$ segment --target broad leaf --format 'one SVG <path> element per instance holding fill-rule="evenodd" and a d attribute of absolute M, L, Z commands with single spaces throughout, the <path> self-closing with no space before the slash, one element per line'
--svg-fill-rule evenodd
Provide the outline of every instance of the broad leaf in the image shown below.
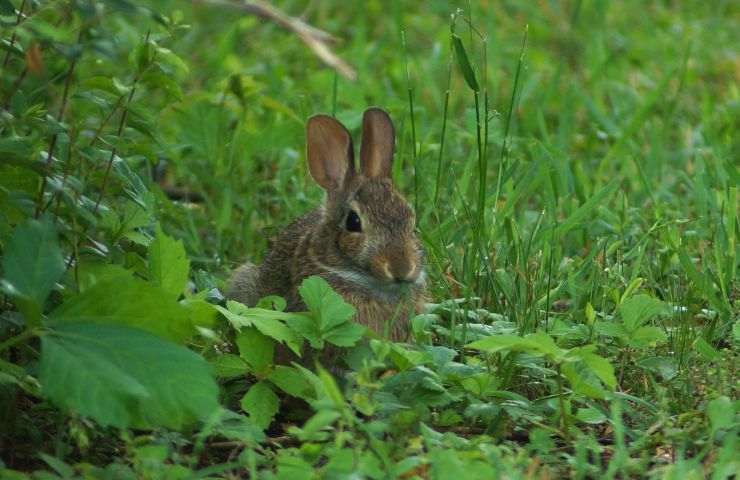
<path fill-rule="evenodd" d="M 244 375 L 249 371 L 249 367 L 245 360 L 236 355 L 230 354 L 222 354 L 211 360 L 211 364 L 213 365 L 216 375 L 221 378 L 231 378 Z"/>
<path fill-rule="evenodd" d="M 350 347 L 354 345 L 362 338 L 366 331 L 366 327 L 353 322 L 347 322 L 332 329 L 324 334 L 324 339 L 328 342 L 337 346 L 344 347 Z"/>
<path fill-rule="evenodd" d="M 235 301 L 227 301 L 227 308 L 219 306 L 214 306 L 218 311 L 222 313 L 232 326 L 238 330 L 240 330 L 245 327 L 254 327 L 263 334 L 284 344 L 290 348 L 296 355 L 300 355 L 302 341 L 300 337 L 297 333 L 287 326 L 283 322 L 292 318 L 301 316 L 301 314 L 269 310 L 261 308 L 249 308 Z"/>
<path fill-rule="evenodd" d="M 239 349 L 239 356 L 248 363 L 254 373 L 259 376 L 266 371 L 269 366 L 273 363 L 274 351 L 274 340 L 263 334 L 255 328 L 251 327 L 240 330 L 236 337 L 235 342 Z"/>
<path fill-rule="evenodd" d="M 100 325 L 79 323 L 59 325 L 41 338 L 41 357 L 39 367 L 39 377 L 43 394 L 59 406 L 93 418 L 102 425 L 109 425 L 121 428 L 153 428 L 161 426 L 178 429 L 208 417 L 218 408 L 218 388 L 212 377 L 209 365 L 201 357 L 184 347 L 168 342 L 141 330 L 114 325 Z"/>
<path fill-rule="evenodd" d="M 5 247 L 3 253 L 2 266 L 5 279 L 12 287 L 8 293 L 14 296 L 21 296 L 29 299 L 41 310 L 45 301 L 54 285 L 64 272 L 65 268 L 64 261 L 58 243 L 56 230 L 49 220 L 35 220 L 31 219 L 16 227 L 13 235 Z"/>
<path fill-rule="evenodd" d="M 640 294 L 632 297 L 627 300 L 619 306 L 619 311 L 625 327 L 630 333 L 647 322 L 653 317 L 665 311 L 666 307 L 665 303 L 653 297 L 644 294 Z"/>
<path fill-rule="evenodd" d="M 326 332 L 350 320 L 355 315 L 355 308 L 346 302 L 339 294 L 334 291 L 324 279 L 318 276 L 312 276 L 305 279 L 299 288 L 299 293 L 311 313 L 318 321 L 321 332 Z"/>
<path fill-rule="evenodd" d="M 598 378 L 590 368 L 584 362 L 574 362 L 572 363 L 564 363 L 562 366 L 562 373 L 568 380 L 573 391 L 576 393 L 582 394 L 595 399 L 605 399 L 606 393 L 600 384 Z"/>
<path fill-rule="evenodd" d="M 467 347 L 492 353 L 503 351 L 513 351 L 522 352 L 536 356 L 546 356 L 553 361 L 560 361 L 565 351 L 557 346 L 552 338 L 547 334 L 543 332 L 538 332 L 522 337 L 511 335 L 494 335 L 468 344 Z"/>
<path fill-rule="evenodd" d="M 118 277 L 99 282 L 82 293 L 70 299 L 52 312 L 49 320 L 49 324 L 82 323 L 91 323 L 126 326 L 138 328 L 177 342 L 183 342 L 195 333 L 189 318 L 189 312 L 170 295 L 157 287 L 135 278 Z"/>
<path fill-rule="evenodd" d="M 631 332 L 628 344 L 633 347 L 640 348 L 654 346 L 658 343 L 666 341 L 666 336 L 664 332 L 661 328 L 653 326 L 641 326 Z"/>
<path fill-rule="evenodd" d="M 594 353 L 586 353 L 581 357 L 583 362 L 587 365 L 591 372 L 595 374 L 606 386 L 613 390 L 616 386 L 617 382 L 614 372 L 614 368 L 608 360 Z"/>
<path fill-rule="evenodd" d="M 149 245 L 148 257 L 150 278 L 152 283 L 159 286 L 165 291 L 173 295 L 175 299 L 183 292 L 188 279 L 190 264 L 181 240 L 176 240 L 168 236 L 157 226 L 155 238 Z"/>
<path fill-rule="evenodd" d="M 258 382 L 250 387 L 248 391 L 241 400 L 241 406 L 243 410 L 249 414 L 250 419 L 263 429 L 268 427 L 279 410 L 279 400 L 277 396 L 266 382 Z"/>
<path fill-rule="evenodd" d="M 298 370 L 292 367 L 277 365 L 267 378 L 275 385 L 283 391 L 288 394 L 308 401 L 314 399 L 313 389 L 311 385 Z"/>

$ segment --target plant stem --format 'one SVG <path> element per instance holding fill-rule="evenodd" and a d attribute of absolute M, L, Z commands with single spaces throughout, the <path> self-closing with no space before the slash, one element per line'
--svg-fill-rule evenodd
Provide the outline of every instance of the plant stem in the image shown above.
<path fill-rule="evenodd" d="M 98 209 L 101 202 L 104 197 L 112 166 L 117 153 L 117 147 L 114 146 L 109 157 L 104 174 L 100 191 L 93 210 L 93 215 L 97 214 Z M 135 94 L 138 83 L 142 72 L 138 72 L 134 78 L 131 89 L 123 109 L 117 130 L 117 137 L 120 137 L 125 126 L 130 105 Z M 145 38 L 145 43 L 149 43 L 150 31 L 148 31 Z M 152 64 L 154 61 L 154 56 L 152 59 Z M 156 56 L 156 50 L 154 54 Z"/>
<path fill-rule="evenodd" d="M 14 46 L 16 38 L 16 34 L 14 30 L 11 36 L 8 47 L 9 47 L 5 54 L 3 62 L 2 67 L 5 68 L 9 62 L 10 58 L 10 49 Z M 26 0 L 22 0 L 22 1 L 18 9 L 18 13 L 16 17 L 15 25 L 18 26 L 21 22 L 23 18 L 23 11 L 26 4 Z"/>
<path fill-rule="evenodd" d="M 0 344 L 0 353 L 8 349 L 33 337 L 38 335 L 38 330 L 32 328 L 28 328 L 17 335 L 6 340 Z"/>
<path fill-rule="evenodd" d="M 567 415 L 565 410 L 564 393 L 562 374 L 561 369 L 561 365 L 557 364 L 556 368 L 557 374 L 558 397 L 559 401 L 561 422 L 561 428 L 566 441 L 569 441 L 570 436 L 569 432 L 569 428 L 567 420 Z"/>
<path fill-rule="evenodd" d="M 43 199 L 47 183 L 47 179 L 51 172 L 51 163 L 53 158 L 53 154 L 58 141 L 58 133 L 55 133 L 52 137 L 48 148 L 46 161 L 44 167 L 45 171 L 43 176 L 36 203 L 35 219 L 39 217 L 43 210 Z M 67 72 L 65 82 L 61 105 L 57 117 L 58 122 L 62 122 L 67 105 L 71 81 L 79 56 L 75 56 L 71 62 Z M 79 44 L 79 36 L 78 41 Z"/>

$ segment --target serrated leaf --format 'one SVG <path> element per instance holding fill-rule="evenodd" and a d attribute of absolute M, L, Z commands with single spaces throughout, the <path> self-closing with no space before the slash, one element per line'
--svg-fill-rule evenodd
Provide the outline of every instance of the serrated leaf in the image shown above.
<path fill-rule="evenodd" d="M 605 392 L 601 386 L 596 376 L 586 364 L 579 362 L 567 363 L 562 365 L 562 373 L 568 380 L 572 389 L 576 393 L 581 394 L 594 399 L 605 399 Z"/>
<path fill-rule="evenodd" d="M 362 338 L 366 331 L 366 327 L 353 322 L 347 322 L 332 329 L 324 334 L 323 336 L 326 341 L 337 346 L 344 347 L 349 347 L 353 346 Z"/>
<path fill-rule="evenodd" d="M 98 282 L 80 294 L 69 299 L 50 314 L 49 321 L 50 325 L 70 323 L 88 323 L 127 326 L 141 329 L 161 337 L 178 342 L 183 342 L 194 334 L 195 330 L 189 319 L 189 312 L 166 292 L 157 287 L 132 277 L 119 277 Z"/>
<path fill-rule="evenodd" d="M 469 88 L 477 93 L 480 89 L 476 76 L 471 64 L 463 43 L 459 36 L 452 34 L 451 38 L 460 70 Z"/>
<path fill-rule="evenodd" d="M 631 332 L 643 325 L 655 316 L 665 311 L 666 307 L 665 303 L 653 297 L 643 294 L 638 294 L 628 299 L 619 306 L 619 313 L 626 329 Z"/>
<path fill-rule="evenodd" d="M 222 378 L 231 378 L 244 375 L 248 372 L 249 368 L 244 359 L 236 355 L 230 354 L 222 354 L 213 359 L 210 363 L 213 365 L 216 376 Z"/>
<path fill-rule="evenodd" d="M 279 409 L 279 400 L 277 396 L 266 382 L 262 381 L 251 386 L 240 402 L 242 409 L 249 414 L 249 418 L 262 428 L 265 429 L 269 426 Z"/>
<path fill-rule="evenodd" d="M 552 338 L 547 334 L 543 332 L 538 332 L 522 337 L 511 335 L 495 335 L 478 340 L 467 345 L 467 347 L 492 353 L 503 351 L 515 351 L 537 356 L 546 356 L 555 361 L 560 361 L 561 357 L 565 354 L 565 351 L 557 346 Z"/>
<path fill-rule="evenodd" d="M 283 391 L 288 394 L 308 401 L 314 399 L 314 393 L 311 385 L 298 370 L 293 367 L 277 365 L 269 375 L 267 379 Z"/>
<path fill-rule="evenodd" d="M 282 322 L 302 315 L 294 313 L 276 311 L 259 308 L 249 308 L 235 301 L 227 301 L 227 309 L 217 305 L 214 307 L 224 315 L 229 322 L 238 330 L 240 330 L 245 327 L 255 327 L 263 334 L 280 342 L 286 344 L 295 354 L 300 356 L 302 341 L 299 335 Z"/>
<path fill-rule="evenodd" d="M 154 240 L 149 244 L 148 256 L 150 280 L 153 284 L 158 285 L 165 291 L 172 294 L 175 299 L 182 294 L 188 279 L 190 264 L 181 240 L 176 240 L 166 235 L 158 224 Z"/>
<path fill-rule="evenodd" d="M 273 363 L 274 351 L 274 340 L 263 334 L 255 328 L 253 327 L 242 329 L 236 336 L 235 342 L 239 349 L 239 356 L 248 363 L 254 373 L 259 376 Z"/>
<path fill-rule="evenodd" d="M 39 365 L 39 379 L 45 396 L 61 407 L 95 419 L 98 423 L 123 428 L 152 428 L 162 426 L 174 429 L 180 429 L 198 420 L 205 419 L 218 408 L 218 388 L 211 375 L 209 366 L 201 357 L 184 347 L 168 342 L 141 330 L 121 326 L 78 323 L 58 325 L 41 338 L 41 357 Z"/>
<path fill-rule="evenodd" d="M 307 340 L 312 348 L 319 349 L 324 347 L 324 340 L 322 336 L 316 319 L 308 314 L 300 314 L 287 319 L 287 323 L 293 331 L 300 335 Z"/>
<path fill-rule="evenodd" d="M 10 240 L 4 248 L 2 261 L 3 273 L 6 281 L 13 287 L 13 291 L 31 300 L 41 310 L 45 301 L 54 285 L 64 272 L 65 266 L 61 251 L 58 245 L 57 234 L 53 225 L 48 219 L 42 220 L 31 219 L 16 227 Z"/>
<path fill-rule="evenodd" d="M 613 390 L 616 386 L 617 381 L 614 373 L 614 369 L 610 362 L 605 358 L 593 353 L 587 353 L 582 356 L 583 362 L 587 365 L 591 372 L 595 374 L 606 386 Z"/>
<path fill-rule="evenodd" d="M 335 327 L 350 320 L 355 315 L 355 308 L 346 302 L 339 294 L 334 291 L 324 279 L 318 276 L 312 276 L 305 279 L 299 288 L 299 294 L 311 313 L 318 321 L 321 332 L 326 332 Z"/>

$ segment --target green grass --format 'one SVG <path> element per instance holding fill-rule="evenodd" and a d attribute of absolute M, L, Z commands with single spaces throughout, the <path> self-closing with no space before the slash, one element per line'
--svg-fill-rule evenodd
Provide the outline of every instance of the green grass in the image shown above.
<path fill-rule="evenodd" d="M 0 178 L 0 247 L 8 248 L 12 232 L 41 205 L 53 215 L 70 269 L 51 299 L 56 305 L 79 289 L 85 259 L 117 264 L 141 276 L 154 223 L 184 243 L 196 292 L 222 288 L 231 270 L 245 260 L 259 261 L 271 235 L 321 201 L 321 191 L 311 180 L 305 165 L 303 124 L 313 113 L 331 112 L 358 136 L 362 110 L 373 104 L 389 110 L 398 132 L 393 178 L 416 209 L 419 235 L 427 252 L 431 313 L 418 321 L 417 348 L 426 355 L 430 344 L 452 348 L 458 356 L 450 363 L 374 347 L 374 360 L 401 373 L 388 377 L 365 365 L 338 385 L 321 377 L 340 419 L 326 424 L 336 437 L 326 440 L 299 419 L 302 434 L 273 425 L 277 441 L 236 446 L 202 432 L 112 433 L 79 416 L 54 413 L 43 398 L 12 390 L 3 401 L 6 414 L 35 420 L 35 427 L 0 430 L 0 459 L 10 468 L 43 468 L 36 453 L 43 452 L 85 470 L 79 463 L 129 465 L 140 478 L 158 478 L 177 466 L 217 477 L 277 469 L 278 475 L 310 471 L 339 478 L 352 468 L 371 478 L 377 468 L 391 477 L 447 478 L 454 474 L 524 478 L 598 477 L 725 478 L 737 473 L 738 233 L 738 172 L 740 117 L 740 11 L 733 2 L 432 2 L 365 2 L 361 8 L 341 2 L 281 2 L 279 7 L 340 38 L 334 50 L 358 72 L 351 82 L 326 67 L 294 36 L 275 25 L 204 3 L 150 2 L 149 7 L 189 27 L 156 23 L 146 12 L 122 9 L 101 18 L 61 4 L 48 4 L 18 28 L 2 23 L 3 40 L 15 32 L 24 53 L 41 44 L 44 66 L 15 84 L 30 59 L 14 55 L 1 71 L 0 102 L 9 105 L 0 124 Z M 607 389 L 586 369 L 529 348 L 488 353 L 463 348 L 483 333 L 526 335 L 546 331 L 563 351 L 591 344 L 613 366 L 617 388 Z M 641 345 L 607 330 L 627 316 L 620 308 L 639 296 L 661 299 L 668 308 L 640 324 L 659 336 Z M 35 343 L 19 348 L 0 343 L 1 358 L 34 376 Z M 172 51 L 153 54 L 168 66 L 161 77 L 149 77 L 136 68 L 150 54 L 140 46 L 146 37 Z M 190 345 L 210 360 L 233 349 L 230 332 L 214 328 L 222 340 L 199 339 Z M 168 184 L 203 197 L 196 203 L 172 201 L 163 194 L 152 171 L 164 161 Z M 0 341 L 18 334 L 21 307 L 6 290 Z M 392 382 L 410 388 L 434 383 L 423 405 L 404 400 Z M 93 85 L 110 76 L 135 89 L 102 95 Z M 222 403 L 227 406 L 247 388 L 244 382 L 222 381 Z M 82 446 L 91 439 L 126 447 L 116 452 Z M 376 395 L 391 391 L 408 409 L 397 410 Z M 36 200 L 41 177 L 32 171 L 52 173 L 41 203 Z M 57 120 L 67 77 L 72 79 L 66 110 Z M 79 199 L 102 200 L 100 213 Z M 45 165 L 50 142 L 55 137 L 54 160 Z M 23 454 L 8 454 L 14 443 L 24 443 Z M 83 53 L 76 60 L 67 50 L 77 44 Z M 71 20 L 55 27 L 68 11 Z M 114 165 L 112 151 L 125 160 Z"/>

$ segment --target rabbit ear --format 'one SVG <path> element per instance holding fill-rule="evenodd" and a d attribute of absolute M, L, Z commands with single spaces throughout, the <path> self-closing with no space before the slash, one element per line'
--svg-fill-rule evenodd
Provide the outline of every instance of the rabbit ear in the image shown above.
<path fill-rule="evenodd" d="M 362 139 L 360 161 L 362 173 L 369 178 L 389 177 L 391 173 L 395 134 L 393 124 L 388 114 L 380 108 L 373 107 L 366 110 L 363 116 Z"/>
<path fill-rule="evenodd" d="M 306 132 L 307 138 L 307 155 L 310 174 L 318 184 L 327 191 L 335 191 L 341 189 L 346 179 L 354 173 L 353 158 L 353 149 L 351 136 L 344 126 L 335 119 L 327 115 L 316 115 L 308 119 Z"/>

